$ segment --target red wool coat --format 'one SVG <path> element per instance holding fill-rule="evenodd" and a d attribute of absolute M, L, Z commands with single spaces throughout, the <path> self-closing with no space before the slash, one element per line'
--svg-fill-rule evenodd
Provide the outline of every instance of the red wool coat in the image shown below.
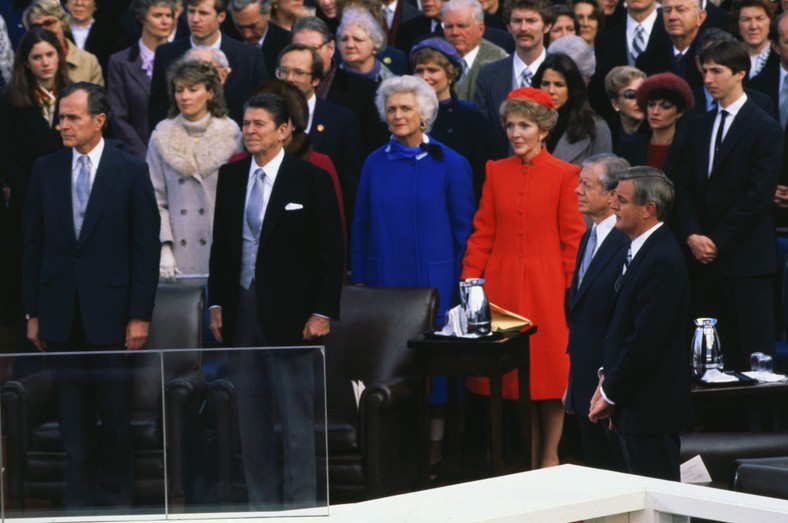
<path fill-rule="evenodd" d="M 569 365 L 567 353 L 568 331 L 564 310 L 565 291 L 570 285 L 579 244 L 585 228 L 574 190 L 578 184 L 579 168 L 557 159 L 543 149 L 532 160 L 530 165 L 525 165 L 518 156 L 487 163 L 487 174 L 479 209 L 474 218 L 474 231 L 469 239 L 463 262 L 462 279 L 484 276 L 486 293 L 491 302 L 528 318 L 538 326 L 538 333 L 531 339 L 530 368 L 530 393 L 533 400 L 560 399 L 566 387 Z M 518 399 L 517 375 L 515 370 L 504 376 L 503 387 L 504 398 Z M 485 378 L 468 378 L 468 387 L 475 393 L 489 395 L 489 381 Z"/>

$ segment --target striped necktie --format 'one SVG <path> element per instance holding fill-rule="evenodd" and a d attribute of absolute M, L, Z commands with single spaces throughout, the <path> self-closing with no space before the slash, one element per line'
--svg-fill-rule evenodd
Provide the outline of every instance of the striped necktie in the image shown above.
<path fill-rule="evenodd" d="M 631 50 L 630 54 L 632 65 L 634 63 L 640 54 L 644 51 L 646 46 L 645 37 L 645 30 L 641 24 L 638 24 L 635 31 L 631 44 Z"/>
<path fill-rule="evenodd" d="M 529 70 L 531 69 L 525 68 L 521 74 L 520 87 L 530 87 L 533 79 L 533 73 Z"/>

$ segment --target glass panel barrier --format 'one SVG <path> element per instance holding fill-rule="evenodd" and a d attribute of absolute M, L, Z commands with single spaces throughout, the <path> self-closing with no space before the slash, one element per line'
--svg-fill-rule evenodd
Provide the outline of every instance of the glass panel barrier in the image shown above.
<path fill-rule="evenodd" d="M 0 420 L 3 432 L 1 520 L 67 517 L 87 521 L 95 517 L 124 516 L 122 520 L 159 520 L 210 517 L 253 517 L 328 514 L 324 352 L 322 347 L 205 349 L 122 352 L 82 352 L 0 355 Z"/>

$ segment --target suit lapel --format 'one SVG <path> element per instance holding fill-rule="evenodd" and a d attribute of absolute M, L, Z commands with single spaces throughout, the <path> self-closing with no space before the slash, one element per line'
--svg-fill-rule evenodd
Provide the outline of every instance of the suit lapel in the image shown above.
<path fill-rule="evenodd" d="M 314 150 L 319 150 L 319 146 L 323 139 L 325 128 L 324 122 L 325 118 L 324 104 L 322 100 L 316 99 L 315 108 L 312 121 L 312 125 L 310 129 L 309 136 Z"/>
<path fill-rule="evenodd" d="M 626 240 L 626 236 L 618 230 L 613 229 L 604 240 L 594 256 L 583 278 L 583 282 L 578 290 L 574 301 L 570 302 L 572 307 L 581 300 L 592 283 L 609 263 L 613 263 L 620 258 L 618 255 Z M 623 265 L 623 258 L 621 262 Z"/>
<path fill-rule="evenodd" d="M 716 115 L 714 111 L 709 111 L 700 118 L 704 119 L 698 126 L 700 133 L 700 137 L 699 150 L 694 153 L 700 155 L 700 161 L 697 165 L 698 168 L 696 174 L 699 183 L 699 187 L 705 187 L 709 174 L 708 168 L 709 164 L 709 153 L 711 142 L 711 136 Z"/>
<path fill-rule="evenodd" d="M 297 169 L 292 158 L 287 155 L 285 155 L 276 178 L 266 209 L 260 236 L 260 246 L 263 247 L 275 229 L 287 203 L 293 187 L 296 183 Z"/>
<path fill-rule="evenodd" d="M 579 277 L 579 270 L 585 251 L 588 240 L 589 239 L 591 230 L 589 229 L 582 236 L 577 255 L 575 269 L 570 287 L 570 307 L 574 306 L 576 296 L 578 291 Z"/>
<path fill-rule="evenodd" d="M 741 109 L 734 119 L 720 146 L 719 154 L 715 155 L 712 173 L 723 163 L 725 159 L 731 152 L 746 133 L 750 123 L 752 110 L 753 110 L 752 102 L 748 100 Z"/>
<path fill-rule="evenodd" d="M 67 236 L 74 245 L 77 241 L 74 224 L 72 196 L 72 185 L 71 181 L 72 173 L 72 169 L 71 162 L 73 154 L 71 149 L 65 149 L 62 154 L 62 166 L 53 174 L 55 190 L 55 194 L 58 195 L 58 212 L 60 219 L 60 223 L 64 225 Z"/>
<path fill-rule="evenodd" d="M 496 92 L 493 97 L 493 100 L 505 100 L 508 94 L 511 90 L 513 70 L 513 58 L 511 57 L 504 62 L 505 67 L 499 67 L 493 70 L 496 72 L 497 78 L 493 78 L 492 84 Z"/>
<path fill-rule="evenodd" d="M 82 228 L 78 240 L 78 245 L 84 244 L 98 220 L 108 200 L 113 187 L 118 177 L 115 173 L 123 167 L 115 166 L 115 152 L 109 144 L 105 142 L 104 149 L 99 163 L 88 201 Z"/>
<path fill-rule="evenodd" d="M 127 62 L 127 66 L 129 69 L 130 75 L 136 84 L 138 89 L 148 95 L 150 94 L 150 81 L 145 73 L 142 69 L 142 62 L 138 52 L 136 58 Z"/>

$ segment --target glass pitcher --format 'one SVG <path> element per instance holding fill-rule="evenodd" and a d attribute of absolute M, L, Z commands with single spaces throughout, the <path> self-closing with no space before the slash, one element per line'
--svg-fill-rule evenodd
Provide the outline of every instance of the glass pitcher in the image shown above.
<path fill-rule="evenodd" d="M 464 280 L 459 283 L 461 304 L 467 318 L 467 327 L 468 333 L 488 334 L 491 330 L 491 313 L 488 299 L 483 287 L 484 282 L 484 278 L 477 278 Z"/>

